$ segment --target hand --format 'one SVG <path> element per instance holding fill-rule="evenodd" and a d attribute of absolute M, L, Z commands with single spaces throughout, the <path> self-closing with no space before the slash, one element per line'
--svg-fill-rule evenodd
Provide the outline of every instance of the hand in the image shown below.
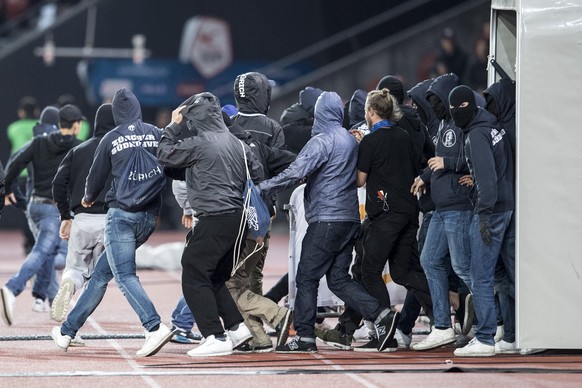
<path fill-rule="evenodd" d="M 460 177 L 458 183 L 462 186 L 472 187 L 475 184 L 471 175 L 462 175 L 464 176 Z"/>
<path fill-rule="evenodd" d="M 444 169 L 444 158 L 442 157 L 434 157 L 428 160 L 428 164 L 429 168 L 433 171 Z"/>
<path fill-rule="evenodd" d="M 87 202 L 84 197 L 81 201 L 81 205 L 86 208 L 90 208 L 93 204 L 95 202 Z"/>
<path fill-rule="evenodd" d="M 177 124 L 181 124 L 182 120 L 183 120 L 183 116 L 181 112 L 186 106 L 187 105 L 181 105 L 173 111 L 172 112 L 172 122 L 173 122 Z"/>
<path fill-rule="evenodd" d="M 193 220 L 193 216 L 191 215 L 183 214 L 182 217 L 182 224 L 185 228 L 190 229 L 192 228 Z"/>
<path fill-rule="evenodd" d="M 426 193 L 426 189 L 424 181 L 423 181 L 420 176 L 416 177 L 414 182 L 411 188 L 410 192 L 414 195 L 420 196 Z"/>
<path fill-rule="evenodd" d="M 492 237 L 489 224 L 489 221 L 480 221 L 480 234 L 482 239 L 486 245 L 491 245 L 492 241 Z"/>
<path fill-rule="evenodd" d="M 72 220 L 68 219 L 70 220 L 65 220 L 61 221 L 60 229 L 59 232 L 59 236 L 64 240 L 69 240 L 71 227 L 72 225 Z"/>
<path fill-rule="evenodd" d="M 5 196 L 4 205 L 6 206 L 10 206 L 16 204 L 17 201 L 15 196 L 14 193 L 10 193 Z"/>
<path fill-rule="evenodd" d="M 364 136 L 363 132 L 358 129 L 353 129 L 348 132 L 355 138 L 358 143 L 361 141 Z"/>

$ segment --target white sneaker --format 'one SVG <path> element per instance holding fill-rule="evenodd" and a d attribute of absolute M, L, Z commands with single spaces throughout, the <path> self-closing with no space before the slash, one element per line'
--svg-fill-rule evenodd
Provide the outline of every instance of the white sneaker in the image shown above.
<path fill-rule="evenodd" d="M 462 348 L 459 348 L 454 351 L 454 355 L 458 357 L 489 357 L 495 355 L 495 346 L 481 343 L 477 338 L 473 338 L 467 345 Z"/>
<path fill-rule="evenodd" d="M 53 301 L 51 308 L 51 318 L 57 322 L 61 322 L 66 316 L 68 309 L 69 304 L 72 297 L 75 291 L 75 288 L 73 280 L 68 278 L 62 280 L 58 291 Z"/>
<path fill-rule="evenodd" d="M 44 313 L 49 311 L 49 308 L 45 300 L 38 298 L 36 298 L 33 305 L 32 310 L 33 311 L 39 313 Z"/>
<path fill-rule="evenodd" d="M 500 341 L 495 343 L 495 354 L 516 354 L 520 352 L 520 348 L 516 348 L 516 346 L 515 342 L 510 343 L 503 340 Z"/>
<path fill-rule="evenodd" d="M 456 339 L 454 330 L 451 328 L 443 329 L 439 329 L 433 328 L 430 334 L 422 341 L 413 345 L 411 349 L 418 351 L 427 350 L 435 348 L 455 342 Z"/>
<path fill-rule="evenodd" d="M 61 330 L 59 326 L 54 326 L 52 330 L 51 331 L 51 336 L 53 339 L 56 346 L 63 351 L 66 352 L 71 342 L 71 337 L 67 335 L 63 335 L 61 334 Z"/>
<path fill-rule="evenodd" d="M 547 350 L 548 349 L 542 348 L 524 348 L 519 350 L 519 354 L 522 355 L 531 355 L 541 353 Z"/>
<path fill-rule="evenodd" d="M 251 333 L 244 323 L 239 323 L 237 330 L 228 330 L 228 336 L 232 343 L 232 349 L 236 349 L 250 341 L 253 338 Z"/>
<path fill-rule="evenodd" d="M 398 345 L 398 348 L 407 349 L 410 347 L 411 341 L 412 340 L 411 335 L 406 335 L 399 329 L 397 329 L 395 333 L 394 337 L 397 341 Z"/>
<path fill-rule="evenodd" d="M 160 323 L 159 329 L 155 331 L 145 333 L 145 343 L 141 349 L 136 352 L 136 357 L 144 357 L 151 356 L 155 354 L 172 338 L 173 333 L 164 323 Z"/>
<path fill-rule="evenodd" d="M 494 337 L 495 342 L 498 342 L 502 340 L 504 336 L 504 326 L 502 325 L 498 325 L 496 331 L 496 333 Z"/>
<path fill-rule="evenodd" d="M 13 311 L 16 297 L 14 295 L 7 287 L 2 287 L 0 291 L 0 314 L 5 323 L 10 326 L 13 322 Z"/>
<path fill-rule="evenodd" d="M 198 347 L 187 352 L 187 355 L 191 357 L 199 357 L 218 356 L 229 355 L 233 353 L 233 344 L 229 336 L 227 336 L 223 339 L 217 339 L 214 335 L 210 335 L 202 341 Z"/>
<path fill-rule="evenodd" d="M 74 347 L 86 347 L 86 343 L 82 337 L 77 333 L 77 334 L 70 342 L 69 346 Z"/>

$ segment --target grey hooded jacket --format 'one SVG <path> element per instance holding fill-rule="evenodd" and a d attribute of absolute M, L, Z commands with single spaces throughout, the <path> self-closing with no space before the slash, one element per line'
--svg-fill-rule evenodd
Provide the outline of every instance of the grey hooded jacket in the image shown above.
<path fill-rule="evenodd" d="M 262 166 L 249 147 L 230 133 L 223 120 L 219 101 L 212 93 L 205 92 L 188 99 L 182 112 L 184 119 L 189 121 L 189 125 L 197 132 L 197 136 L 192 136 L 179 143 L 179 137 L 182 127 L 176 123 L 172 123 L 164 129 L 157 153 L 160 163 L 167 167 L 178 168 L 186 168 L 186 180 L 188 192 L 188 202 L 194 210 L 194 216 L 201 217 L 235 212 L 243 208 L 243 191 L 246 180 L 246 171 L 244 157 L 245 153 L 252 180 L 257 183 L 264 178 Z"/>
<path fill-rule="evenodd" d="M 258 185 L 264 195 L 270 195 L 290 187 L 306 177 L 306 184 L 304 198 L 306 221 L 310 223 L 321 221 L 328 222 L 360 222 L 358 204 L 356 179 L 357 145 L 356 141 L 342 125 L 343 119 L 343 104 L 340 97 L 334 92 L 324 92 L 319 98 L 315 107 L 315 119 L 312 131 L 312 137 L 299 154 L 294 162 L 284 171 L 273 178 L 263 182 Z"/>

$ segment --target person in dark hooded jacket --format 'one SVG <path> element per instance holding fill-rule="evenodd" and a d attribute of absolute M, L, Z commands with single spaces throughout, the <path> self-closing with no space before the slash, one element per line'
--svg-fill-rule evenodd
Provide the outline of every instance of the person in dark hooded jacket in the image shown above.
<path fill-rule="evenodd" d="M 314 328 L 317 306 L 316 299 L 320 278 L 326 275 L 329 289 L 368 320 L 375 323 L 379 339 L 377 350 L 383 351 L 393 337 L 399 314 L 385 308 L 348 274 L 352 258 L 352 252 L 360 225 L 356 180 L 357 145 L 355 140 L 343 126 L 343 104 L 339 95 L 333 92 L 323 92 L 318 99 L 315 108 L 315 119 L 312 131 L 313 135 L 295 160 L 286 170 L 274 177 L 259 184 L 262 194 L 267 196 L 289 187 L 306 178 L 304 201 L 306 219 L 309 225 L 304 238 L 296 278 L 297 290 L 294 309 L 294 324 L 298 337 L 286 344 L 282 344 L 288 333 L 288 327 L 283 327 L 277 352 L 288 353 L 317 353 Z"/>
<path fill-rule="evenodd" d="M 230 277 L 234 262 L 241 256 L 238 247 L 243 247 L 246 230 L 243 217 L 243 190 L 246 180 L 245 156 L 251 179 L 258 183 L 263 177 L 262 167 L 248 145 L 238 139 L 230 133 L 224 122 L 218 98 L 211 93 L 205 92 L 193 96 L 172 112 L 172 123 L 165 128 L 157 153 L 158 158 L 163 165 L 175 168 L 186 168 L 186 181 L 189 203 L 199 221 L 189 233 L 182 257 L 182 290 L 185 299 L 205 340 L 202 344 L 187 353 L 192 357 L 227 355 L 251 340 L 252 336 L 225 284 Z M 183 121 L 192 135 L 179 142 Z"/>
<path fill-rule="evenodd" d="M 262 143 L 275 148 L 280 148 L 284 147 L 285 141 L 284 134 L 278 122 L 266 116 L 269 109 L 271 97 L 271 85 L 267 77 L 263 74 L 255 72 L 251 72 L 237 75 L 234 84 L 234 93 L 236 104 L 239 112 L 231 118 L 234 123 L 239 125 L 256 139 Z"/>
<path fill-rule="evenodd" d="M 472 207 L 469 196 L 470 187 L 461 183 L 463 177 L 467 177 L 469 171 L 463 156 L 460 128 L 453 123 L 448 107 L 448 93 L 460 82 L 456 74 L 450 73 L 436 78 L 427 90 L 426 96 L 434 113 L 441 122 L 436 137 L 436 156 L 428 160 L 428 167 L 415 181 L 412 191 L 418 195 L 427 195 L 424 191 L 425 182 L 429 182 L 431 196 L 436 208 L 432 213 L 420 259 L 429 284 L 433 306 L 434 328 L 427 338 L 413 346 L 413 350 L 427 350 L 445 345 L 456 341 L 455 331 L 452 327 L 449 297 L 449 290 L 459 292 L 459 277 L 465 284 L 470 285 L 469 264 L 468 228 L 472 211 Z M 468 291 L 461 288 L 463 303 Z M 466 322 L 464 334 L 470 330 L 470 322 Z"/>
<path fill-rule="evenodd" d="M 497 316 L 494 298 L 494 274 L 504 235 L 510 223 L 514 207 L 514 172 L 510 146 L 505 130 L 498 125 L 496 117 L 484 109 L 478 107 L 472 90 L 463 85 L 453 89 L 449 96 L 450 112 L 455 124 L 462 129 L 465 156 L 474 181 L 473 192 L 474 211 L 470 221 L 469 234 L 471 258 L 470 263 L 471 290 L 473 294 L 474 306 L 477 319 L 475 338 L 464 347 L 454 351 L 455 356 L 468 357 L 494 356 L 496 351 L 494 338 L 497 326 Z"/>
<path fill-rule="evenodd" d="M 499 312 L 503 321 L 503 338 L 496 345 L 495 353 L 516 353 L 521 350 L 515 347 L 515 222 L 515 212 L 503 238 L 501 249 L 495 272 L 495 289 L 499 302 Z M 500 126 L 505 130 L 507 139 L 510 145 L 514 170 L 516 161 L 516 137 L 515 104 L 516 85 L 514 80 L 502 78 L 490 86 L 483 92 L 486 102 L 485 109 L 496 117 Z"/>
<path fill-rule="evenodd" d="M 104 196 L 111 186 L 111 175 L 108 179 L 105 186 L 91 207 L 86 208 L 81 205 L 81 201 L 84 195 L 86 178 L 91 167 L 96 149 L 104 135 L 115 127 L 111 104 L 103 104 L 97 109 L 93 137 L 69 151 L 61 163 L 52 183 L 53 197 L 61 215 L 60 237 L 69 241 L 69 248 L 59 290 L 51 306 L 51 318 L 58 322 L 63 320 L 67 312 L 69 303 L 72 297 L 86 282 L 91 276 L 97 260 L 104 249 L 104 233 L 107 209 Z"/>
<path fill-rule="evenodd" d="M 85 191 L 81 204 L 85 207 L 97 206 L 96 201 L 112 176 L 111 187 L 104 196 L 108 207 L 104 236 L 105 250 L 97 261 L 94 271 L 78 301 L 61 327 L 53 327 L 51 334 L 56 346 L 61 350 L 66 351 L 79 330 L 103 299 L 108 283 L 114 278 L 126 299 L 138 316 L 145 331 L 145 342 L 142 348 L 136 352 L 136 356 L 141 357 L 154 355 L 169 341 L 173 333 L 161 320 L 152 302 L 143 288 L 136 273 L 135 250 L 146 242 L 155 229 L 161 201 L 160 194 L 140 209 L 129 211 L 122 209 L 116 199 L 116 189 L 125 175 L 126 165 L 130 165 L 134 147 L 143 147 L 145 151 L 155 155 L 161 135 L 160 129 L 142 121 L 141 108 L 137 99 L 131 90 L 121 89 L 115 93 L 112 102 L 112 114 L 116 128 L 105 134 L 96 149 L 94 159 L 86 179 Z M 156 169 L 152 174 L 159 174 L 162 170 Z"/>
<path fill-rule="evenodd" d="M 311 137 L 311 129 L 313 125 L 314 116 L 314 108 L 316 100 L 323 91 L 321 89 L 308 86 L 299 93 L 299 101 L 284 110 L 281 116 L 280 121 L 284 135 L 286 149 L 296 154 L 298 154 Z"/>
<path fill-rule="evenodd" d="M 32 189 L 28 207 L 28 213 L 34 222 L 37 232 L 35 244 L 20 269 L 6 284 L 1 290 L 0 301 L 0 314 L 7 325 L 13 325 L 13 310 L 15 299 L 25 288 L 28 280 L 36 274 L 43 280 L 42 284 L 35 284 L 36 299 L 46 300 L 50 282 L 54 275 L 54 261 L 61 245 L 66 246 L 60 238 L 58 233 L 59 223 L 59 214 L 52 197 L 51 183 L 60 163 L 69 150 L 81 142 L 75 137 L 79 130 L 82 117 L 80 110 L 76 106 L 66 105 L 59 112 L 59 120 L 60 130 L 45 136 L 36 137 L 11 158 L 7 167 L 5 182 L 6 197 L 5 204 L 10 205 L 16 202 L 14 196 L 10 189 L 13 182 L 17 179 L 20 172 L 30 164 L 33 175 Z"/>

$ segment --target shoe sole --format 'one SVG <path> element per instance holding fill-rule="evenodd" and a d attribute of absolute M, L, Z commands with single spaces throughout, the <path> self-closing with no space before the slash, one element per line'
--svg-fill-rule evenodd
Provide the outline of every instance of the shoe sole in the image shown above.
<path fill-rule="evenodd" d="M 283 319 L 283 320 L 280 332 L 277 337 L 276 347 L 284 346 L 286 343 L 289 336 L 289 331 L 293 316 L 293 312 L 292 310 L 288 310 L 288 311 Z"/>
<path fill-rule="evenodd" d="M 393 339 L 400 317 L 400 313 L 395 311 L 394 315 L 388 334 L 384 339 L 379 345 L 377 349 L 377 351 L 383 352 L 388 346 L 388 342 Z"/>
<path fill-rule="evenodd" d="M 462 334 L 466 336 L 470 331 L 474 323 L 475 319 L 475 314 L 473 302 L 473 298 L 470 293 L 465 299 L 465 311 L 463 319 Z"/>
<path fill-rule="evenodd" d="M 9 314 L 8 301 L 8 297 L 5 293 L 5 289 L 3 288 L 1 289 L 0 290 L 0 298 L 2 302 L 2 309 L 0 310 L 2 313 L 2 318 L 7 325 L 11 326 L 13 322 L 13 318 L 11 314 Z"/>
<path fill-rule="evenodd" d="M 68 308 L 70 301 L 74 293 L 74 285 L 72 279 L 65 279 L 62 283 L 52 304 L 50 311 L 52 319 L 58 322 L 60 322 L 65 318 Z"/>
<path fill-rule="evenodd" d="M 208 354 L 192 354 L 189 352 L 186 354 L 190 357 L 208 357 L 223 356 L 232 355 L 233 353 L 233 351 L 227 351 L 223 352 Z"/>
<path fill-rule="evenodd" d="M 345 345 L 329 341 L 322 341 L 326 344 L 332 347 L 342 350 L 351 350 L 353 346 L 349 345 Z"/>
<path fill-rule="evenodd" d="M 314 350 L 306 351 L 308 350 L 298 351 L 291 351 L 275 350 L 276 353 L 283 354 L 309 354 L 318 353 L 318 350 Z"/>
<path fill-rule="evenodd" d="M 170 329 L 168 336 L 161 341 L 153 350 L 146 354 L 136 354 L 137 357 L 147 357 L 152 356 L 159 352 L 164 345 L 169 342 L 173 335 L 173 333 Z"/>
<path fill-rule="evenodd" d="M 251 351 L 244 351 L 236 350 L 235 349 L 234 354 L 248 354 L 265 353 L 269 353 L 274 351 L 274 348 L 272 347 L 268 348 L 258 349 L 256 348 Z"/>
<path fill-rule="evenodd" d="M 416 351 L 422 351 L 429 350 L 437 348 L 456 342 L 456 338 L 453 337 L 453 338 L 440 342 L 436 344 L 432 344 L 425 346 L 419 347 L 420 343 L 415 345 L 414 345 L 412 349 Z"/>
<path fill-rule="evenodd" d="M 494 357 L 495 355 L 494 351 L 493 353 L 480 353 L 462 354 L 454 354 L 455 357 Z"/>

